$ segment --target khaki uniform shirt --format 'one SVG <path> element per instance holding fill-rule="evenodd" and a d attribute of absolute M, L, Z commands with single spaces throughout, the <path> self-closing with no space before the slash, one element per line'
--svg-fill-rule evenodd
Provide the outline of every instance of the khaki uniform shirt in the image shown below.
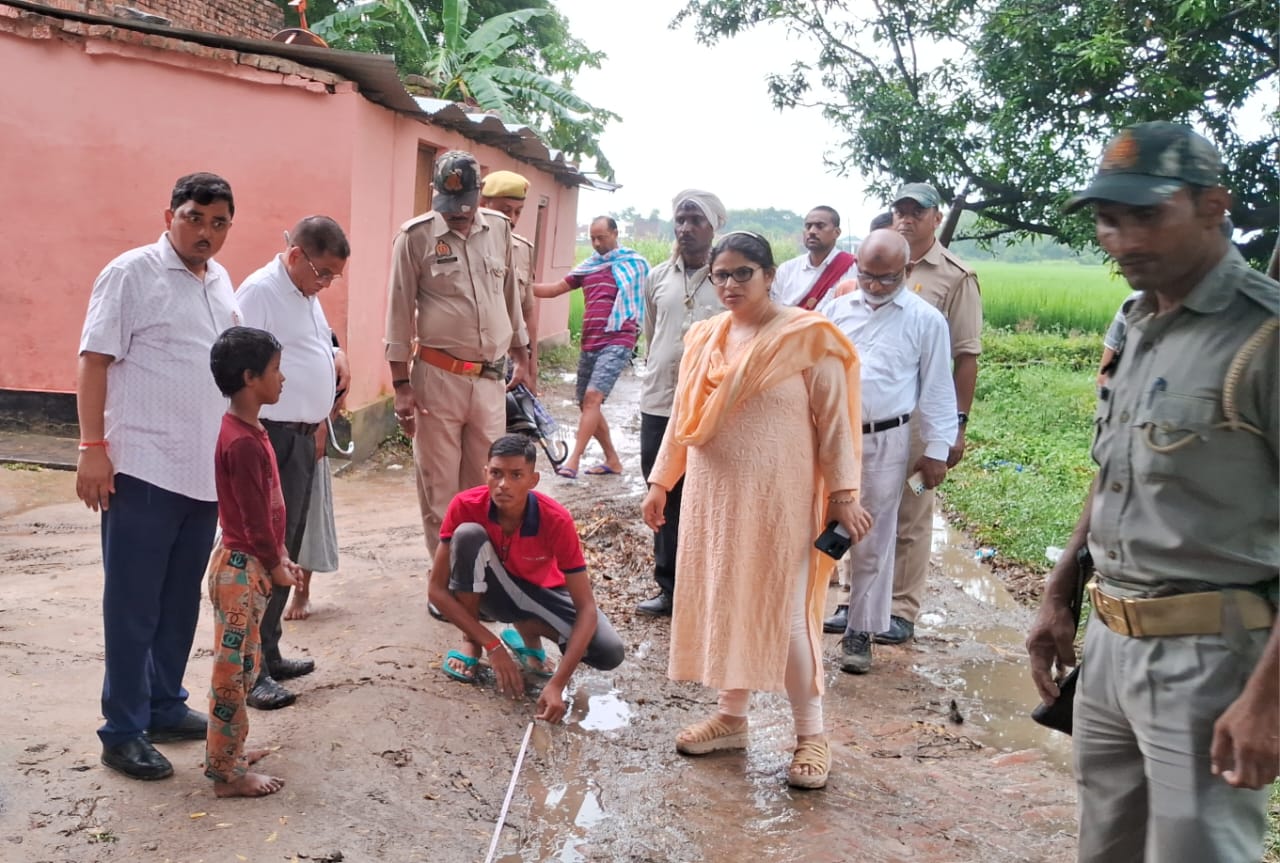
<path fill-rule="evenodd" d="M 1280 307 L 1280 285 L 1248 267 L 1234 246 L 1174 312 L 1155 317 L 1154 298 L 1143 298 L 1130 310 L 1124 352 L 1109 389 L 1099 395 L 1093 456 L 1099 467 L 1090 519 L 1089 545 L 1100 575 L 1123 592 L 1146 593 L 1179 582 L 1199 582 L 1217 586 L 1270 584 L 1273 592 L 1280 566 L 1280 494 L 1277 481 L 1280 354 L 1274 332 L 1263 342 L 1241 374 L 1234 395 L 1240 421 L 1257 428 L 1262 435 L 1224 428 L 1223 380 L 1239 349 Z"/>
<path fill-rule="evenodd" d="M 975 272 L 959 258 L 935 240 L 923 257 L 917 262 L 909 278 L 911 289 L 942 312 L 948 323 L 952 358 L 963 354 L 976 355 L 981 353 L 982 308 L 978 282 Z"/>
<path fill-rule="evenodd" d="M 403 224 L 393 244 L 384 355 L 389 362 L 408 361 L 414 356 L 414 342 L 447 352 L 461 360 L 485 362 L 496 361 L 512 348 L 524 346 L 528 340 L 512 263 L 510 224 L 503 215 L 480 209 L 469 237 L 464 238 L 450 230 L 444 219 L 432 210 Z"/>
<path fill-rule="evenodd" d="M 512 237 L 512 265 L 514 269 L 517 288 L 520 298 L 521 307 L 527 324 L 532 316 L 533 308 L 536 301 L 532 290 L 534 282 L 533 242 L 513 232 Z"/>
<path fill-rule="evenodd" d="M 646 374 L 642 381 L 640 412 L 669 418 L 675 395 L 679 368 L 684 346 L 684 336 L 691 324 L 725 311 L 709 278 L 709 265 L 690 271 L 686 267 L 681 256 L 677 254 L 671 259 L 659 264 L 651 270 L 644 284 L 644 311 L 643 330 L 646 347 Z"/>

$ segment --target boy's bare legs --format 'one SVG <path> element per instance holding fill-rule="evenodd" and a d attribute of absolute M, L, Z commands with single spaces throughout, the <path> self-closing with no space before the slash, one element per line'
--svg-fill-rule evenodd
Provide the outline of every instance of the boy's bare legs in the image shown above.
<path fill-rule="evenodd" d="M 265 796 L 279 791 L 284 786 L 284 780 L 278 777 L 249 772 L 229 782 L 214 781 L 215 796 L 220 798 L 237 797 L 252 797 Z M 245 759 L 247 764 L 252 765 L 271 753 L 268 749 L 245 750 Z"/>
<path fill-rule="evenodd" d="M 284 616 L 285 620 L 304 620 L 308 618 L 311 612 L 309 592 L 312 571 L 303 569 L 301 583 L 294 588 L 290 604 Z"/>

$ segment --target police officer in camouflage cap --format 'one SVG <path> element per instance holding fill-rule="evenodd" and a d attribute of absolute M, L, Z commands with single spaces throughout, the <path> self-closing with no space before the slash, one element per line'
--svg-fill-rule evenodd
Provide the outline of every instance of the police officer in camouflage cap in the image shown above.
<path fill-rule="evenodd" d="M 1060 694 L 1054 670 L 1075 664 L 1071 615 L 1076 553 L 1086 542 L 1098 572 L 1088 589 L 1092 604 L 1074 706 L 1074 758 L 1079 797 L 1079 860 L 1178 863 L 1261 860 L 1269 792 L 1280 766 L 1280 633 L 1275 620 L 1280 581 L 1280 384 L 1280 352 L 1277 341 L 1280 284 L 1251 269 L 1220 229 L 1231 197 L 1219 183 L 1221 162 L 1212 144 L 1185 126 L 1159 122 L 1130 126 L 1108 144 L 1093 182 L 1068 202 L 1068 210 L 1092 206 L 1098 241 L 1140 296 L 1128 313 L 1124 348 L 1109 385 L 1100 390 L 1093 455 L 1099 469 L 1076 530 L 1046 586 L 1044 601 L 1027 639 L 1032 676 L 1043 700 L 1051 704 Z"/>

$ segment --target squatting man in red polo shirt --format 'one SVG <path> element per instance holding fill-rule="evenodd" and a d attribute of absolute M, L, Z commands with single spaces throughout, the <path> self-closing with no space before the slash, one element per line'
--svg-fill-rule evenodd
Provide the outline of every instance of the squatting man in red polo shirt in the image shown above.
<path fill-rule="evenodd" d="M 538 698 L 536 718 L 556 723 L 565 715 L 563 691 L 579 662 L 607 671 L 623 662 L 624 646 L 606 617 L 596 606 L 575 524 L 569 512 L 553 499 L 533 490 L 539 480 L 534 443 L 522 435 L 505 435 L 491 444 L 485 469 L 486 485 L 464 490 L 453 498 L 444 516 L 429 582 L 429 599 L 463 634 L 462 650 L 449 651 L 442 668 L 447 675 L 464 682 L 475 682 L 482 652 L 487 655 L 500 691 L 516 699 L 525 692 L 521 669 L 548 679 Z M 548 660 L 541 642 L 544 637 L 556 642 L 562 655 L 558 667 Z M 497 621 L 513 623 L 498 636 L 478 620 L 481 611 Z"/>

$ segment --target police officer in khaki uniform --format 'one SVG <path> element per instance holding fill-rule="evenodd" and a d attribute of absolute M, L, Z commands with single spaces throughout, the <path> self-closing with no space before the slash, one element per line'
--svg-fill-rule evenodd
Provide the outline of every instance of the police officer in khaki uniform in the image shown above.
<path fill-rule="evenodd" d="M 923 183 L 907 183 L 898 190 L 892 206 L 893 226 L 909 243 L 912 268 L 909 288 L 941 311 L 948 324 L 959 433 L 947 457 L 948 470 L 960 462 L 964 451 L 966 425 L 974 394 L 981 343 L 982 311 L 978 282 L 974 270 L 936 240 L 936 231 L 942 221 L 940 196 L 933 186 Z M 913 637 L 916 618 L 925 592 L 929 566 L 935 490 L 927 488 L 918 496 L 905 487 L 898 513 L 890 629 L 873 637 L 877 643 L 900 644 Z M 916 416 L 910 420 L 911 442 L 908 458 L 909 474 L 924 467 L 925 446 Z M 842 605 L 824 624 L 824 632 L 845 632 L 847 622 L 847 607 Z"/>
<path fill-rule="evenodd" d="M 524 208 L 530 183 L 524 176 L 515 172 L 502 170 L 489 173 L 485 178 L 481 190 L 480 205 L 498 212 L 508 218 L 512 228 L 512 262 L 529 339 L 530 354 L 527 375 L 530 389 L 536 391 L 538 346 L 537 341 L 538 305 L 532 289 L 534 281 L 534 243 L 515 231 Z"/>
<path fill-rule="evenodd" d="M 393 380 L 395 414 L 402 429 L 412 437 L 420 508 L 428 551 L 434 554 L 445 509 L 458 491 L 483 484 L 489 445 L 505 431 L 504 365 L 508 355 L 513 362 L 511 385 L 527 382 L 528 339 L 512 262 L 511 224 L 503 215 L 479 208 L 479 165 L 470 153 L 449 150 L 435 163 L 433 209 L 405 223 L 393 243 L 385 349 Z"/>
<path fill-rule="evenodd" d="M 1074 623 L 1068 610 L 1075 581 L 1074 553 L 1086 542 L 1098 568 L 1074 705 L 1075 770 L 1080 803 L 1079 860 L 1190 863 L 1261 860 L 1269 789 L 1280 764 L 1280 631 L 1274 622 L 1280 574 L 1280 457 L 1280 352 L 1276 336 L 1280 285 L 1251 269 L 1219 229 L 1231 197 L 1218 183 L 1222 165 L 1211 143 L 1184 126 L 1160 122 L 1130 126 L 1108 145 L 1093 183 L 1068 203 L 1068 210 L 1092 203 L 1097 238 L 1133 287 L 1144 292 L 1128 314 L 1124 349 L 1108 386 L 1100 390 L 1093 453 L 1099 472 L 1072 538 L 1046 587 L 1044 601 L 1027 640 L 1033 678 L 1042 698 L 1050 703 L 1060 695 L 1053 668 L 1074 665 Z"/>

